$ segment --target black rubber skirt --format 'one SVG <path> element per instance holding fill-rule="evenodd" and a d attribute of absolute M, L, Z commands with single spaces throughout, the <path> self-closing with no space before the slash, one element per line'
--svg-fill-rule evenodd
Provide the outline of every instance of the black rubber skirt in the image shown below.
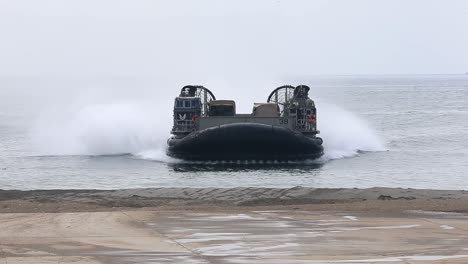
<path fill-rule="evenodd" d="M 214 127 L 192 133 L 182 138 L 173 137 L 168 140 L 168 145 L 167 154 L 172 157 L 188 160 L 295 160 L 316 159 L 323 155 L 322 139 L 317 137 L 308 137 L 300 133 L 287 128 L 262 124 L 250 123 L 237 123 Z"/>

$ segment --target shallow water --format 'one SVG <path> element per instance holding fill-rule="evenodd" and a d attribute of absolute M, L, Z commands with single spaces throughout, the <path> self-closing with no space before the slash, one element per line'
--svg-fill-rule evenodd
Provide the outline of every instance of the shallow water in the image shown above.
<path fill-rule="evenodd" d="M 446 189 L 468 189 L 468 76 L 458 75 L 434 75 L 430 76 L 354 76 L 310 78 L 311 92 L 318 106 L 318 125 L 325 142 L 325 157 L 318 161 L 294 162 L 223 161 L 219 162 L 190 163 L 168 158 L 164 153 L 165 142 L 170 128 L 170 103 L 177 92 L 164 98 L 165 103 L 156 107 L 148 104 L 148 100 L 133 98 L 132 102 L 113 101 L 83 104 L 63 107 L 58 111 L 53 111 L 45 97 L 27 89 L 28 80 L 0 78 L 0 189 L 98 188 L 102 189 L 152 187 L 234 187 L 238 186 L 283 187 L 303 186 L 314 187 L 392 187 Z M 241 100 L 252 101 L 247 96 Z"/>

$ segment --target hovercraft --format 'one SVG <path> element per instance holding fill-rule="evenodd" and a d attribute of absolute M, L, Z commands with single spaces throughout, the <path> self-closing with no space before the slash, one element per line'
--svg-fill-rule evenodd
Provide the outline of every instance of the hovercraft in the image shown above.
<path fill-rule="evenodd" d="M 317 129 L 317 112 L 314 101 L 308 97 L 310 87 L 303 85 L 295 86 L 285 85 L 277 88 L 271 92 L 266 103 L 255 103 L 251 114 L 237 114 L 235 101 L 229 100 L 217 100 L 213 93 L 203 86 L 188 85 L 182 88 L 179 96 L 175 98 L 173 127 L 171 132 L 172 136 L 168 141 L 167 154 L 172 157 L 187 160 L 294 160 L 317 159 L 323 155 L 322 139 L 316 135 L 320 133 Z"/>

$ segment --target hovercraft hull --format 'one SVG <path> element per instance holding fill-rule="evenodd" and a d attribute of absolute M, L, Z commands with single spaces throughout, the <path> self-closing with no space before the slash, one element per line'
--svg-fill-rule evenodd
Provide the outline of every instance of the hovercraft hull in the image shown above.
<path fill-rule="evenodd" d="M 193 132 L 184 137 L 179 138 L 175 137 L 168 140 L 168 146 L 167 153 L 169 156 L 186 160 L 294 160 L 317 159 L 323 155 L 322 139 L 314 136 L 309 137 L 300 133 L 284 127 L 253 123 L 235 123 L 233 124 L 228 124 Z"/>

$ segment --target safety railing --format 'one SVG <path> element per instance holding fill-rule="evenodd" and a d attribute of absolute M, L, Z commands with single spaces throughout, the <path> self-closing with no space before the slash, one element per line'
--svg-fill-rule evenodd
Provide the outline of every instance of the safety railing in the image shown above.
<path fill-rule="evenodd" d="M 187 133 L 196 130 L 197 125 L 195 121 L 191 120 L 176 120 L 175 122 L 174 120 L 174 125 L 172 131 L 174 133 Z"/>
<path fill-rule="evenodd" d="M 311 132 L 316 131 L 316 124 L 314 123 L 309 123 L 307 120 L 303 119 L 296 119 L 296 123 L 294 129 L 301 132 Z"/>

